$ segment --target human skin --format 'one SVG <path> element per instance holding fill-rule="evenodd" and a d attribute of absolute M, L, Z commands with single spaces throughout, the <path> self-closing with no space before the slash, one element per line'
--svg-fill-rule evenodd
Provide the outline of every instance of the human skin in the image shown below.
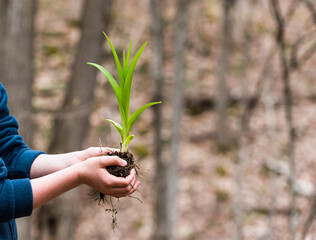
<path fill-rule="evenodd" d="M 110 195 L 118 198 L 127 196 L 133 193 L 141 183 L 136 180 L 136 173 L 134 169 L 131 171 L 129 176 L 125 178 L 117 177 L 111 174 L 105 169 L 107 166 L 114 165 L 122 166 L 126 165 L 126 161 L 116 156 L 100 156 L 101 151 L 105 153 L 114 149 L 102 148 L 87 148 L 89 149 L 63 154 L 57 154 L 53 155 L 45 154 L 39 155 L 34 161 L 31 167 L 30 175 L 33 194 L 33 208 L 35 209 L 60 195 L 65 192 L 74 188 L 82 184 L 86 184 L 107 195 Z"/>

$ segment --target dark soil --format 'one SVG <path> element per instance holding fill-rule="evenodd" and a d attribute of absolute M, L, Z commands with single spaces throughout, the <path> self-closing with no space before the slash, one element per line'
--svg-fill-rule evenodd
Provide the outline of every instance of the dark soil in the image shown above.
<path fill-rule="evenodd" d="M 115 151 L 113 152 L 107 152 L 106 156 L 117 156 L 123 159 L 127 162 L 127 165 L 123 167 L 121 166 L 110 166 L 106 167 L 107 171 L 111 174 L 118 177 L 127 177 L 130 173 L 130 171 L 134 168 L 136 171 L 137 176 L 139 168 L 136 162 L 136 158 L 134 158 L 133 154 L 129 152 L 124 152 L 126 153 L 120 152 Z M 104 201 L 105 196 L 104 194 L 100 192 L 99 194 L 100 198 L 99 201 L 105 202 Z"/>
<path fill-rule="evenodd" d="M 119 166 L 109 166 L 106 168 L 108 172 L 115 176 L 120 177 L 127 177 L 132 169 L 135 168 L 137 171 L 137 167 L 135 159 L 132 153 L 128 152 L 123 153 L 121 152 L 108 152 L 107 155 L 110 156 L 117 156 L 123 159 L 127 162 L 127 165 L 123 167 Z"/>

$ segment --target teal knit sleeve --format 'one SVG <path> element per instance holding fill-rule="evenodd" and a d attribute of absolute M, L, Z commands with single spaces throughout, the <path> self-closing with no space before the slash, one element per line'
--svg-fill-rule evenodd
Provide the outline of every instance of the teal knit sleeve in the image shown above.
<path fill-rule="evenodd" d="M 0 222 L 6 222 L 19 217 L 29 216 L 32 212 L 33 208 L 33 197 L 31 185 L 29 178 L 11 180 L 6 178 L 8 172 L 2 159 L 0 159 L 0 213 L 1 211 L 0 218 Z"/>

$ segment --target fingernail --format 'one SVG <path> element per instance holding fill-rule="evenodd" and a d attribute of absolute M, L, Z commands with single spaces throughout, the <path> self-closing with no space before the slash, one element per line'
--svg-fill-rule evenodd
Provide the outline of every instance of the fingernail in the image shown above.
<path fill-rule="evenodd" d="M 122 165 L 125 166 L 127 165 L 127 162 L 124 160 L 122 160 Z"/>

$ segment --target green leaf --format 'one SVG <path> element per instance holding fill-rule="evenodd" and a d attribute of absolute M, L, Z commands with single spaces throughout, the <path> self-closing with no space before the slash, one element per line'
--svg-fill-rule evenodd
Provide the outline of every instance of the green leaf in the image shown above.
<path fill-rule="evenodd" d="M 123 74 L 124 81 L 125 83 L 125 79 L 127 74 L 128 69 L 126 67 L 125 50 L 123 50 Z"/>
<path fill-rule="evenodd" d="M 118 123 L 112 120 L 108 119 L 105 120 L 113 124 L 119 132 L 122 138 L 123 138 L 123 134 L 124 136 L 123 131 L 123 130 L 122 126 Z"/>
<path fill-rule="evenodd" d="M 125 142 L 126 146 L 128 146 L 130 142 L 134 137 L 134 135 L 130 135 L 126 138 Z"/>
<path fill-rule="evenodd" d="M 95 67 L 99 69 L 106 77 L 110 83 L 113 89 L 118 101 L 118 104 L 120 104 L 121 100 L 121 95 L 120 88 L 118 84 L 111 74 L 108 71 L 98 64 L 88 62 L 87 64 Z"/>
<path fill-rule="evenodd" d="M 128 52 L 126 58 L 126 67 L 128 71 L 129 68 L 129 63 L 131 51 L 133 39 L 131 39 L 131 40 Z"/>
<path fill-rule="evenodd" d="M 127 151 L 128 145 L 135 136 L 129 134 L 132 126 L 135 121 L 144 110 L 153 105 L 161 103 L 162 102 L 152 102 L 145 105 L 140 108 L 134 112 L 131 116 L 129 115 L 130 107 L 130 100 L 132 80 L 135 68 L 140 57 L 147 43 L 146 41 L 137 52 L 135 56 L 132 61 L 130 61 L 132 46 L 133 39 L 131 39 L 129 47 L 127 53 L 123 49 L 123 60 L 121 65 L 115 49 L 112 43 L 106 34 L 103 32 L 111 48 L 116 65 L 119 77 L 119 82 L 117 82 L 109 72 L 101 66 L 97 64 L 93 63 L 87 63 L 97 68 L 106 76 L 110 83 L 114 91 L 116 96 L 121 117 L 121 125 L 113 120 L 107 119 L 106 120 L 114 125 L 119 132 L 122 138 L 122 144 L 121 148 L 123 151 Z"/>
<path fill-rule="evenodd" d="M 127 81 L 125 83 L 127 87 L 128 85 L 130 89 L 131 88 L 130 85 L 131 87 L 132 78 L 134 71 L 134 70 L 139 59 L 143 51 L 147 44 L 147 43 L 146 41 L 138 51 L 133 59 L 129 69 L 128 72 L 126 79 Z"/>
<path fill-rule="evenodd" d="M 127 131 L 129 134 L 131 127 L 135 121 L 144 110 L 153 105 L 159 104 L 162 102 L 153 102 L 149 103 L 143 106 L 134 112 L 131 116 L 128 121 L 128 127 Z"/>
<path fill-rule="evenodd" d="M 122 101 L 124 105 L 127 109 L 128 107 L 128 111 L 126 111 L 128 117 L 129 113 L 130 99 L 131 92 L 131 88 L 133 73 L 137 63 L 143 51 L 146 46 L 147 42 L 146 41 L 138 51 L 133 59 L 129 68 L 128 71 L 125 81 L 124 88 L 124 93 L 122 93 Z"/>
<path fill-rule="evenodd" d="M 124 77 L 122 67 L 121 65 L 115 49 L 112 43 L 109 38 L 105 33 L 104 31 L 103 33 L 107 39 L 112 51 L 114 59 L 115 59 L 116 64 L 118 72 L 121 88 L 124 84 L 124 79 L 125 81 Z"/>

